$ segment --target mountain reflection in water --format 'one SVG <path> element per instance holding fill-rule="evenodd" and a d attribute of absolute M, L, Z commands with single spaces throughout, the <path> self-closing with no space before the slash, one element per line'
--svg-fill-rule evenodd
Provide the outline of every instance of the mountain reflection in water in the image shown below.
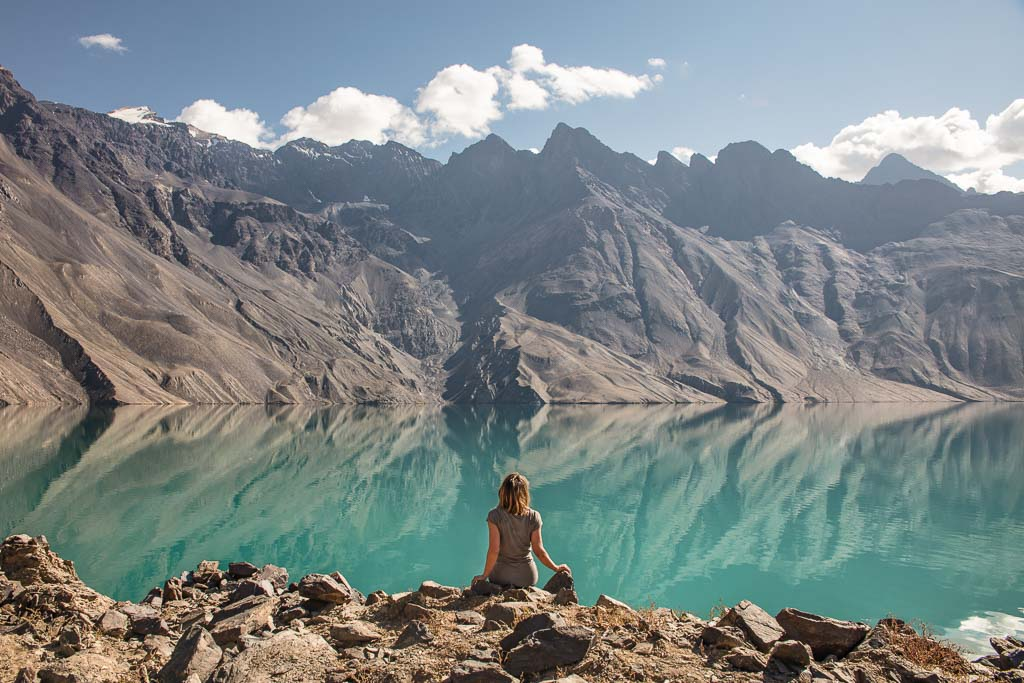
<path fill-rule="evenodd" d="M 0 409 L 0 532 L 45 533 L 57 551 L 74 561 L 85 581 L 116 598 L 140 599 L 150 587 L 204 559 L 243 559 L 288 567 L 294 578 L 306 572 L 340 570 L 362 591 L 413 589 L 424 578 L 463 586 L 481 568 L 486 540 L 485 518 L 502 475 L 516 468 L 528 476 L 545 523 L 545 540 L 556 561 L 571 564 L 584 602 L 604 592 L 638 605 L 653 602 L 706 615 L 712 604 L 750 598 L 772 612 L 788 605 L 841 617 L 874 620 L 890 612 L 949 629 L 1024 607 L 1024 500 L 1024 408 L 1012 405 L 887 404 L 830 406 L 344 407 L 123 407 L 105 410 L 18 408 Z"/>

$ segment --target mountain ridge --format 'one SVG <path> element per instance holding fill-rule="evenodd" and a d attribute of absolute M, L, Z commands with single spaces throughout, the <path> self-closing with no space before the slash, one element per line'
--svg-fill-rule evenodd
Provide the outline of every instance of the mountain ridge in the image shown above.
<path fill-rule="evenodd" d="M 1024 397 L 1023 195 L 967 195 L 931 182 L 873 186 L 823 178 L 784 150 L 771 151 L 751 141 L 726 146 L 714 163 L 695 155 L 688 166 L 661 153 L 655 164 L 610 148 L 584 129 L 558 124 L 539 154 L 516 149 L 494 134 L 439 163 L 397 143 L 291 141 L 272 153 L 222 138 L 195 136 L 185 125 L 142 125 L 64 105 L 38 102 L 6 70 L 0 73 L 0 264 L 11 276 L 0 279 L 0 315 L 11 323 L 0 368 L 0 400 L 5 402 L 113 400 L 123 402 L 626 402 L 940 400 L 1017 400 Z M 92 363 L 110 387 L 91 397 L 81 362 Z"/>

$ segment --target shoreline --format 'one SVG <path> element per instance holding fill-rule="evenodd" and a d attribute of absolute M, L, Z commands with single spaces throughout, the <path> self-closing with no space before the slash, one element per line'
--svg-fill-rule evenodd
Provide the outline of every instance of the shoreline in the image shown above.
<path fill-rule="evenodd" d="M 407 681 L 498 682 L 558 680 L 568 683 L 627 680 L 688 681 L 798 681 L 802 683 L 940 683 L 996 681 L 1024 683 L 1024 643 L 1011 638 L 991 640 L 996 653 L 970 663 L 955 649 L 891 617 L 870 625 L 830 619 L 787 608 L 772 616 L 746 600 L 726 610 L 713 621 L 655 606 L 637 609 L 602 594 L 594 606 L 579 605 L 571 576 L 556 573 L 545 587 L 499 591 L 492 586 L 449 587 L 426 580 L 417 591 L 387 595 L 379 590 L 364 596 L 349 585 L 342 574 L 311 574 L 292 582 L 284 568 L 233 562 L 224 569 L 215 561 L 202 561 L 195 570 L 169 579 L 140 602 L 116 601 L 91 589 L 78 578 L 73 563 L 54 554 L 44 536 L 13 535 L 0 544 L 0 682 L 174 681 L 232 683 L 246 681 Z"/>

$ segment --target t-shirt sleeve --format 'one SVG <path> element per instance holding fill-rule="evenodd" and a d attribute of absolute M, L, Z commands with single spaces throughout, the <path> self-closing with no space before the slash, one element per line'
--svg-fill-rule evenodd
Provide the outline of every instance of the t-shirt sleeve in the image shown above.
<path fill-rule="evenodd" d="M 496 525 L 498 524 L 498 512 L 496 508 L 489 510 L 486 519 L 487 521 Z"/>
<path fill-rule="evenodd" d="M 534 518 L 533 523 L 534 521 L 533 531 L 539 530 L 542 525 L 542 519 L 540 513 L 534 510 Z"/>

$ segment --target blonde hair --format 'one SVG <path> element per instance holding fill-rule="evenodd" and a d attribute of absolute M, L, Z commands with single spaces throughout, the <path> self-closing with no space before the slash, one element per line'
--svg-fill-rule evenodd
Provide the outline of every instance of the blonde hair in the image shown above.
<path fill-rule="evenodd" d="M 523 515 L 529 510 L 530 502 L 529 482 L 521 473 L 513 472 L 505 477 L 499 489 L 498 496 L 500 506 L 509 513 L 515 515 Z"/>

